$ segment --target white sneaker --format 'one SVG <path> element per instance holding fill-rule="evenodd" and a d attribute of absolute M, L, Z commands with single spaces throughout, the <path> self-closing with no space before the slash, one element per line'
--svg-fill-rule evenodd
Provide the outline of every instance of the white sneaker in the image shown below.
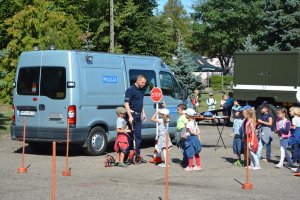
<path fill-rule="evenodd" d="M 183 169 L 186 171 L 193 171 L 193 168 L 188 166 L 185 168 Z"/>
<path fill-rule="evenodd" d="M 256 166 L 251 169 L 253 170 L 260 170 L 262 168 L 260 166 Z"/>
<path fill-rule="evenodd" d="M 253 169 L 254 167 L 255 166 L 251 165 L 250 164 L 249 169 Z M 248 166 L 244 167 L 247 168 L 247 167 Z"/>
<path fill-rule="evenodd" d="M 274 166 L 277 168 L 283 168 L 283 164 L 279 163 Z"/>
<path fill-rule="evenodd" d="M 198 171 L 202 170 L 201 166 L 194 166 L 193 169 L 194 171 Z"/>
<path fill-rule="evenodd" d="M 166 164 L 165 163 L 161 163 L 157 165 L 160 167 L 165 168 L 166 166 Z"/>

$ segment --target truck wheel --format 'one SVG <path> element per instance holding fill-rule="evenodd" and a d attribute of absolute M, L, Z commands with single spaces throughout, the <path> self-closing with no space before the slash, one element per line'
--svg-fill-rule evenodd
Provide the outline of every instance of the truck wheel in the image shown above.
<path fill-rule="evenodd" d="M 105 151 L 107 147 L 108 143 L 108 140 L 106 132 L 102 127 L 95 127 L 93 128 L 92 128 L 87 139 L 87 147 L 84 149 L 86 154 L 89 155 L 93 156 L 102 155 Z"/>
<path fill-rule="evenodd" d="M 45 153 L 50 149 L 51 145 L 51 143 L 45 142 L 29 142 L 28 145 L 31 150 L 37 153 Z"/>

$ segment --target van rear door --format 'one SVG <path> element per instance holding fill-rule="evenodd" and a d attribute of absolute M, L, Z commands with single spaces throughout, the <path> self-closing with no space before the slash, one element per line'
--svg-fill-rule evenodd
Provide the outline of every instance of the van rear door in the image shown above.
<path fill-rule="evenodd" d="M 70 52 L 54 51 L 47 51 L 42 55 L 40 86 L 40 93 L 38 106 L 38 110 L 40 118 L 40 122 L 39 139 L 50 139 L 54 138 L 63 140 L 67 138 L 65 134 L 58 135 L 54 135 L 55 129 L 67 128 L 67 109 L 71 102 L 68 102 L 69 96 L 66 92 L 66 68 L 70 68 L 69 57 Z M 53 129 L 53 133 L 49 133 L 49 128 Z"/>
<path fill-rule="evenodd" d="M 36 52 L 33 54 L 22 54 L 19 61 L 18 70 L 16 74 L 16 89 L 14 95 L 13 101 L 15 108 L 16 112 L 15 119 L 15 123 L 16 127 L 23 127 L 24 123 L 24 118 L 26 118 L 26 123 L 27 129 L 26 138 L 37 138 L 38 136 L 39 119 L 38 104 L 39 84 L 40 76 L 41 52 Z M 16 137 L 22 137 L 21 131 L 16 131 Z"/>

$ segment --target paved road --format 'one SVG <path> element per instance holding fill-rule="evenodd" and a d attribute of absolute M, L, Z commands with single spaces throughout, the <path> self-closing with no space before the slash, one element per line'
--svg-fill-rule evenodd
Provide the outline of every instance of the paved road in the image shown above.
<path fill-rule="evenodd" d="M 227 146 L 226 150 L 222 147 L 215 151 L 215 147 L 218 135 L 215 127 L 202 125 L 201 128 L 204 147 L 201 153 L 202 171 L 185 172 L 178 164 L 181 158 L 180 151 L 175 147 L 170 151 L 169 190 L 169 199 L 205 199 L 209 200 L 216 199 L 273 199 L 299 199 L 299 191 L 300 177 L 294 177 L 290 169 L 275 169 L 273 163 L 262 163 L 262 171 L 251 171 L 251 181 L 255 188 L 251 191 L 243 191 L 240 184 L 245 182 L 245 169 L 233 166 L 233 156 L 231 147 L 232 139 L 229 135 L 232 129 L 226 127 L 224 131 L 224 138 Z M 149 163 L 131 166 L 126 169 L 117 167 L 105 168 L 103 164 L 105 156 L 91 157 L 85 156 L 79 147 L 71 147 L 69 163 L 72 173 L 72 177 L 61 177 L 61 171 L 65 168 L 64 146 L 58 146 L 57 167 L 57 184 L 56 199 L 69 200 L 75 200 L 86 199 L 90 200 L 103 199 L 137 199 L 152 200 L 165 199 L 165 170 Z M 21 163 L 21 142 L 10 140 L 10 135 L 0 135 L 0 199 L 7 200 L 23 199 L 27 200 L 44 199 L 51 199 L 51 152 L 41 155 L 37 155 L 26 148 L 25 166 L 29 166 L 27 174 L 17 174 L 16 172 Z M 149 160 L 153 150 L 152 143 L 148 142 L 142 150 L 144 157 Z M 279 154 L 279 145 L 276 137 L 273 147 L 272 159 L 277 162 Z"/>

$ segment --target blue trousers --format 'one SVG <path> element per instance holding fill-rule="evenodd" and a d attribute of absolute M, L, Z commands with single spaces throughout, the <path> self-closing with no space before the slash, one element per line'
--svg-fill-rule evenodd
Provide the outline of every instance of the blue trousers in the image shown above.
<path fill-rule="evenodd" d="M 271 142 L 272 140 L 270 139 L 269 143 L 265 143 L 261 138 L 259 141 L 257 153 L 257 156 L 260 161 L 261 158 L 262 150 L 265 145 L 266 147 L 266 159 L 270 160 L 271 156 Z"/>
<path fill-rule="evenodd" d="M 300 155 L 299 148 L 299 144 L 294 144 L 293 147 L 293 162 L 295 162 L 300 161 Z"/>
<path fill-rule="evenodd" d="M 132 113 L 133 121 L 133 129 L 132 134 L 134 135 L 135 143 L 136 154 L 139 155 L 140 155 L 141 142 L 142 142 L 141 132 L 142 124 L 141 115 L 138 115 L 134 113 Z"/>

